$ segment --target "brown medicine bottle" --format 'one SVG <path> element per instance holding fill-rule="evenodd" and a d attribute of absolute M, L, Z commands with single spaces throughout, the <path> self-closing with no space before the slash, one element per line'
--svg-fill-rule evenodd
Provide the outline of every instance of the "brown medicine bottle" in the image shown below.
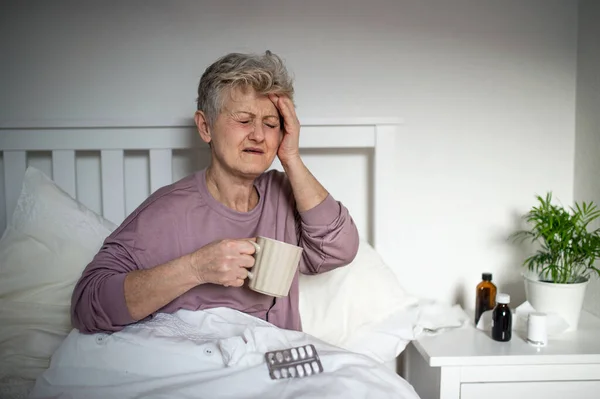
<path fill-rule="evenodd" d="M 476 298 L 475 321 L 476 326 L 481 316 L 485 311 L 494 309 L 496 305 L 496 296 L 497 288 L 492 282 L 492 273 L 482 273 L 482 281 L 477 285 L 476 290 Z"/>

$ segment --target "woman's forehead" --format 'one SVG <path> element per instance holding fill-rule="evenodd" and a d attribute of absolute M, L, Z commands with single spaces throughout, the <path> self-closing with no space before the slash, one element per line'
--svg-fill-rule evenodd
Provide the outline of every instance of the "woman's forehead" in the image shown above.
<path fill-rule="evenodd" d="M 228 95 L 225 96 L 223 104 L 223 111 L 230 113 L 239 113 L 243 112 L 264 117 L 267 116 L 279 116 L 275 106 L 268 96 L 257 94 L 254 89 L 250 88 L 243 91 L 241 88 L 234 88 L 229 91 Z"/>

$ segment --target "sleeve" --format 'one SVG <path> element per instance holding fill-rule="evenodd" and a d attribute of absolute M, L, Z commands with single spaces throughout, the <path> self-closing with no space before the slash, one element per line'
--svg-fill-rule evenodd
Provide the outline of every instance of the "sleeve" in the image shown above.
<path fill-rule="evenodd" d="M 137 321 L 131 317 L 126 303 L 124 285 L 127 274 L 133 271 L 147 269 L 176 258 L 180 240 L 177 229 L 182 226 L 181 221 L 186 214 L 189 192 L 185 190 L 176 190 L 170 185 L 158 190 L 148 198 L 122 222 L 120 226 L 106 239 L 98 252 L 84 270 L 72 293 L 71 304 L 71 324 L 83 333 L 114 332 L 122 330 L 126 326 Z"/>
<path fill-rule="evenodd" d="M 124 281 L 128 272 L 139 269 L 138 263 L 131 252 L 123 245 L 115 240 L 108 238 L 93 260 L 87 265 L 73 291 L 71 303 L 71 319 L 73 326 L 83 333 L 93 333 L 105 331 L 118 331 L 135 321 L 130 315 L 126 304 L 124 292 Z"/>
<path fill-rule="evenodd" d="M 357 228 L 346 207 L 329 195 L 325 200 L 312 209 L 297 214 L 297 220 L 299 243 L 304 249 L 300 266 L 300 272 L 304 274 L 319 274 L 348 264 L 353 261 L 358 251 L 359 239 Z"/>

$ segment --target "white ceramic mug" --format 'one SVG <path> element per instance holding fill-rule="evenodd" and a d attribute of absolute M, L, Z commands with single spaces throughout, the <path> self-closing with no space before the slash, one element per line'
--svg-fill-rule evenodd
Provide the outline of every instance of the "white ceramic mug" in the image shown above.
<path fill-rule="evenodd" d="M 280 241 L 260 236 L 256 238 L 256 242 L 250 241 L 255 247 L 255 263 L 248 274 L 249 284 L 249 288 L 260 293 L 276 297 L 283 297 L 288 295 L 294 277 L 299 263 L 303 248 Z"/>

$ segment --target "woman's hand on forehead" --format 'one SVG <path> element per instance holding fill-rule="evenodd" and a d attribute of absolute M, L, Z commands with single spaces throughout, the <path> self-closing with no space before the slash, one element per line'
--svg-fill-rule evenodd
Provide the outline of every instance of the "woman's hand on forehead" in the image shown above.
<path fill-rule="evenodd" d="M 294 106 L 290 98 L 286 96 L 280 96 L 270 93 L 269 98 L 273 103 L 281 115 L 283 122 L 282 130 L 283 136 L 277 155 L 282 163 L 283 164 L 290 162 L 300 157 L 299 150 L 299 143 L 300 123 L 297 117 Z"/>

